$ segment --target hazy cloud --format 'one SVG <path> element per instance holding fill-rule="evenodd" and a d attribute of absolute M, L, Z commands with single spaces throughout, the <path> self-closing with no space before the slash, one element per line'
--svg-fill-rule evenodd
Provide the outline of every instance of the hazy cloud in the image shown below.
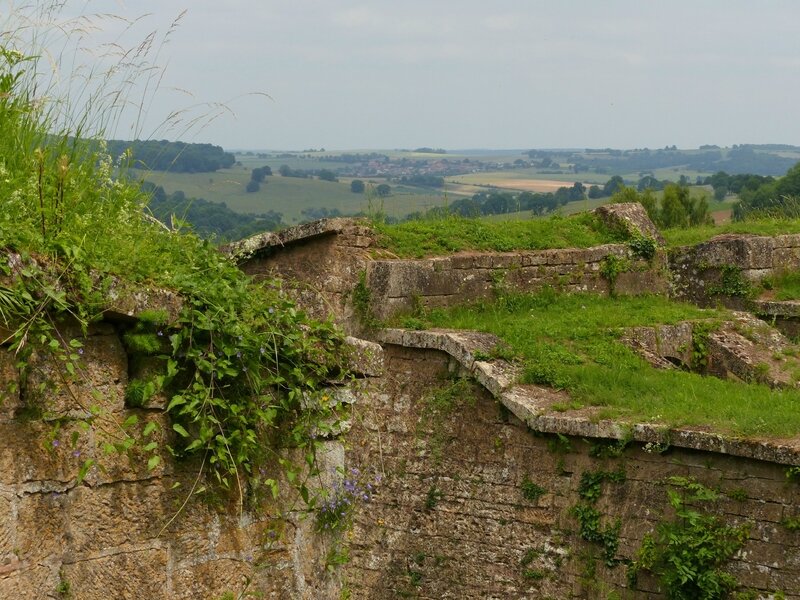
<path fill-rule="evenodd" d="M 800 3 L 784 0 L 756 4 L 742 0 L 678 0 L 655 3 L 627 0 L 553 2 L 541 0 L 404 0 L 296 0 L 162 1 L 128 0 L 111 8 L 131 20 L 144 13 L 152 13 L 127 31 L 122 21 L 105 20 L 106 33 L 93 34 L 98 41 L 131 44 L 154 28 L 163 35 L 185 7 L 189 11 L 158 53 L 159 64 L 170 64 L 161 82 L 162 90 L 148 105 L 148 117 L 156 123 L 185 101 L 170 88 L 190 90 L 199 103 L 244 96 L 232 106 L 236 119 L 218 118 L 196 137 L 231 147 L 270 148 L 357 148 L 431 145 L 448 147 L 647 146 L 783 142 L 800 144 L 800 122 L 792 118 L 800 86 L 800 38 L 796 34 Z M 67 8 L 75 14 L 109 10 L 108 3 L 68 1 Z M 275 101 L 245 94 L 254 91 L 269 93 Z"/>

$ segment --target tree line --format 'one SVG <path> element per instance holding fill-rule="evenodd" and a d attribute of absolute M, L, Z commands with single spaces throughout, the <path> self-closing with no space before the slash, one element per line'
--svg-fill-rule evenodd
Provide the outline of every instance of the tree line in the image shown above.
<path fill-rule="evenodd" d="M 137 140 L 133 141 L 115 140 L 108 140 L 107 145 L 107 151 L 112 156 L 120 156 L 129 153 L 129 166 L 138 169 L 187 173 L 213 172 L 220 169 L 232 167 L 236 162 L 233 154 L 224 151 L 220 146 L 204 143 L 173 142 L 166 140 Z"/>
<path fill-rule="evenodd" d="M 791 218 L 800 218 L 800 162 L 797 162 L 783 177 L 776 179 L 769 178 L 756 185 L 756 180 L 747 180 L 747 185 L 743 185 L 739 192 L 739 201 L 734 205 L 733 216 L 735 220 L 764 217 Z"/>

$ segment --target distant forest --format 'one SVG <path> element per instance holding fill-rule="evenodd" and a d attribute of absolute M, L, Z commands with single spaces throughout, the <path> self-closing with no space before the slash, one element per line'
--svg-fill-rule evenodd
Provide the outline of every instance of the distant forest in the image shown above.
<path fill-rule="evenodd" d="M 740 144 L 727 149 L 706 145 L 697 150 L 680 150 L 674 146 L 656 150 L 647 149 L 621 150 L 608 148 L 602 149 L 587 149 L 582 152 L 566 153 L 562 151 L 531 150 L 527 153 L 530 158 L 545 161 L 557 158 L 559 162 L 571 163 L 575 173 L 594 171 L 611 173 L 637 171 L 648 171 L 679 166 L 689 170 L 708 172 L 724 171 L 730 174 L 742 174 L 751 173 L 776 176 L 782 175 L 797 162 L 797 157 L 787 157 L 780 153 L 799 152 L 800 148 L 782 144 Z"/>
<path fill-rule="evenodd" d="M 203 143 L 195 143 L 173 142 L 165 140 L 132 141 L 114 140 L 107 141 L 108 153 L 115 158 L 129 150 L 131 155 L 129 166 L 138 169 L 184 173 L 195 173 L 212 172 L 233 166 L 236 160 L 233 154 L 226 152 L 219 146 Z"/>

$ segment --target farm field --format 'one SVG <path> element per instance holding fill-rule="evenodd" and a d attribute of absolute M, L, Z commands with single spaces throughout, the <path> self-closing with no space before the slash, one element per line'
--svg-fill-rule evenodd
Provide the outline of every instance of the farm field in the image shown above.
<path fill-rule="evenodd" d="M 509 192 L 553 193 L 578 181 L 588 188 L 594 185 L 602 187 L 612 176 L 620 175 L 627 185 L 635 186 L 643 176 L 648 175 L 662 181 L 677 181 L 683 177 L 692 183 L 710 174 L 716 162 L 702 162 L 703 152 L 698 150 L 641 152 L 561 150 L 516 151 L 464 150 L 439 154 L 404 150 L 357 149 L 345 150 L 285 152 L 281 151 L 244 151 L 236 154 L 236 165 L 211 173 L 167 173 L 159 171 L 139 172 L 138 176 L 163 187 L 168 194 L 181 190 L 186 196 L 222 203 L 235 212 L 258 214 L 273 211 L 282 214 L 284 224 L 291 225 L 332 214 L 352 215 L 381 213 L 395 219 L 445 206 L 480 193 Z M 729 222 L 735 197 L 726 198 L 723 202 L 713 201 L 711 186 L 691 186 L 694 194 L 705 193 L 716 224 Z M 337 175 L 338 182 L 323 181 L 315 177 L 283 177 L 278 174 L 281 165 L 310 174 L 326 169 Z M 349 188 L 353 179 L 361 179 L 370 187 L 388 183 L 391 193 L 381 199 L 375 193 L 353 194 Z M 259 191 L 251 193 L 244 191 L 254 168 L 269 166 L 275 175 L 266 178 Z M 592 209 L 607 201 L 603 199 L 584 199 L 562 206 L 558 212 L 565 215 Z M 515 218 L 532 218 L 528 212 L 490 216 L 499 221 Z M 759 148 L 755 154 L 754 169 L 764 167 Z M 723 161 L 736 154 L 724 148 L 717 153 Z M 773 160 L 785 160 L 774 155 Z"/>
<path fill-rule="evenodd" d="M 355 194 L 350 191 L 350 179 L 343 179 L 339 182 L 332 182 L 275 175 L 266 178 L 258 192 L 250 193 L 244 191 L 253 167 L 238 166 L 213 173 L 173 173 L 157 171 L 137 171 L 136 176 L 161 186 L 169 193 L 181 190 L 189 197 L 202 198 L 215 202 L 223 202 L 231 209 L 238 212 L 259 214 L 272 210 L 282 214 L 287 224 L 295 224 L 306 219 L 303 210 L 324 208 L 340 210 L 342 214 L 368 213 L 379 209 L 390 216 L 401 217 L 416 211 L 424 211 L 435 206 L 443 205 L 444 199 L 441 193 L 403 186 L 393 187 L 393 194 L 385 198 L 373 198 L 372 207 L 366 194 Z M 263 165 L 264 160 L 257 163 Z"/>

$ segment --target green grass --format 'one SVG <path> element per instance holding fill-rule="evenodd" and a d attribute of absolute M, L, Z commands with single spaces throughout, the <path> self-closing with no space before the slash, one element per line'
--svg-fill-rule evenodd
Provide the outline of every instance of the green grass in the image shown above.
<path fill-rule="evenodd" d="M 238 166 L 213 173 L 175 173 L 155 171 L 136 171 L 136 176 L 162 186 L 168 194 L 181 189 L 188 197 L 202 198 L 216 202 L 225 202 L 228 208 L 238 212 L 259 214 L 272 210 L 283 214 L 286 224 L 294 224 L 306 219 L 301 212 L 305 209 L 320 208 L 338 209 L 344 214 L 369 213 L 370 204 L 366 194 L 355 194 L 350 191 L 349 179 L 338 182 L 332 182 L 275 175 L 266 178 L 259 191 L 254 193 L 246 193 L 245 187 L 250 179 L 251 168 Z M 444 205 L 444 199 L 440 192 L 410 188 L 395 189 L 393 184 L 393 194 L 387 198 L 372 200 L 389 216 L 402 217 L 410 213 Z M 266 161 L 253 161 L 255 166 Z"/>
<path fill-rule="evenodd" d="M 764 289 L 772 290 L 772 297 L 776 300 L 782 301 L 791 300 L 800 300 L 800 271 L 783 271 L 762 280 L 761 284 Z"/>
<path fill-rule="evenodd" d="M 609 198 L 590 199 L 586 199 L 567 203 L 556 210 L 555 215 L 568 216 L 590 211 L 600 206 L 608 203 Z M 533 215 L 531 210 L 522 211 L 502 214 L 488 215 L 477 217 L 481 220 L 489 222 L 506 222 L 519 220 L 542 219 L 550 219 L 552 215 L 537 216 Z"/>
<path fill-rule="evenodd" d="M 717 226 L 704 226 L 685 229 L 668 229 L 661 232 L 667 241 L 668 246 L 675 246 L 692 245 L 704 242 L 717 235 L 729 233 L 749 234 L 767 236 L 771 236 L 800 233 L 800 219 L 780 219 L 768 218 L 727 223 Z"/>
<path fill-rule="evenodd" d="M 619 239 L 604 227 L 594 215 L 585 213 L 568 218 L 558 217 L 520 221 L 498 222 L 453 217 L 435 220 L 412 221 L 395 225 L 376 225 L 382 247 L 400 257 L 412 257 L 417 258 L 434 255 L 442 255 L 462 251 L 500 251 L 531 250 L 553 248 L 588 247 L 611 242 Z"/>
<path fill-rule="evenodd" d="M 735 435 L 788 437 L 800 433 L 800 390 L 777 391 L 762 385 L 738 383 L 681 371 L 654 369 L 617 340 L 621 328 L 700 319 L 718 319 L 724 317 L 724 312 L 703 309 L 654 296 L 609 298 L 586 294 L 563 295 L 547 290 L 537 295 L 511 295 L 494 302 L 433 311 L 425 317 L 430 326 L 486 331 L 497 335 L 511 347 L 524 365 L 523 382 L 545 384 L 568 390 L 575 401 L 581 405 L 602 407 L 600 418 L 614 418 L 632 422 L 651 422 L 674 426 L 700 426 Z"/>
<path fill-rule="evenodd" d="M 126 393 L 129 400 L 143 401 L 145 395 L 163 392 L 171 399 L 164 428 L 177 434 L 168 449 L 149 437 L 158 429 L 152 421 L 137 433 L 138 416 L 91 406 L 91 414 L 76 431 L 89 436 L 94 449 L 93 427 L 103 431 L 102 442 L 84 461 L 78 483 L 91 468 L 106 469 L 104 456 L 116 451 L 151 471 L 169 457 L 203 457 L 201 472 L 211 485 L 241 501 L 257 497 L 260 487 L 277 497 L 277 481 L 296 481 L 300 496 L 309 497 L 298 471 L 281 457 L 281 472 L 258 477 L 259 468 L 275 464 L 276 448 L 292 446 L 306 455 L 297 459 L 306 469 L 315 470 L 315 436 L 331 419 L 329 410 L 316 401 L 320 382 L 328 380 L 329 366 L 342 361 L 341 336 L 330 323 L 313 322 L 293 305 L 274 282 L 254 282 L 211 243 L 154 222 L 143 210 L 146 199 L 138 186 L 125 176 L 125 168 L 103 152 L 102 126 L 119 113 L 119 103 L 130 104 L 124 94 L 133 84 L 125 66 L 149 50 L 121 53 L 127 59 L 92 78 L 83 71 L 70 74 L 69 90 L 78 82 L 90 89 L 100 86 L 92 97 L 80 97 L 82 109 L 40 85 L 42 48 L 30 47 L 31 41 L 51 39 L 53 32 L 81 38 L 95 26 L 92 18 L 80 19 L 80 29 L 67 30 L 57 3 L 13 10 L 0 37 L 0 249 L 20 252 L 22 259 L 0 261 L 0 327 L 11 331 L 5 342 L 25 372 L 42 367 L 28 361 L 32 352 L 64 366 L 45 375 L 66 382 L 86 378 L 85 366 L 78 356 L 90 322 L 104 318 L 113 289 L 117 296 L 151 283 L 178 292 L 184 302 L 173 324 L 157 304 L 141 314 L 126 338 L 133 361 L 156 349 L 161 367 L 145 380 L 135 378 Z M 49 30 L 38 31 L 37 18 L 54 17 Z M 114 91 L 112 74 L 121 68 L 122 87 Z M 27 48 L 30 58 L 6 49 L 15 47 Z M 71 325 L 65 331 L 58 323 L 64 318 Z M 87 130 L 96 130 L 97 138 L 87 138 Z M 53 62 L 73 63 L 64 55 Z M 151 79 L 150 67 L 139 72 Z M 82 336 L 71 323 L 81 324 Z"/>

